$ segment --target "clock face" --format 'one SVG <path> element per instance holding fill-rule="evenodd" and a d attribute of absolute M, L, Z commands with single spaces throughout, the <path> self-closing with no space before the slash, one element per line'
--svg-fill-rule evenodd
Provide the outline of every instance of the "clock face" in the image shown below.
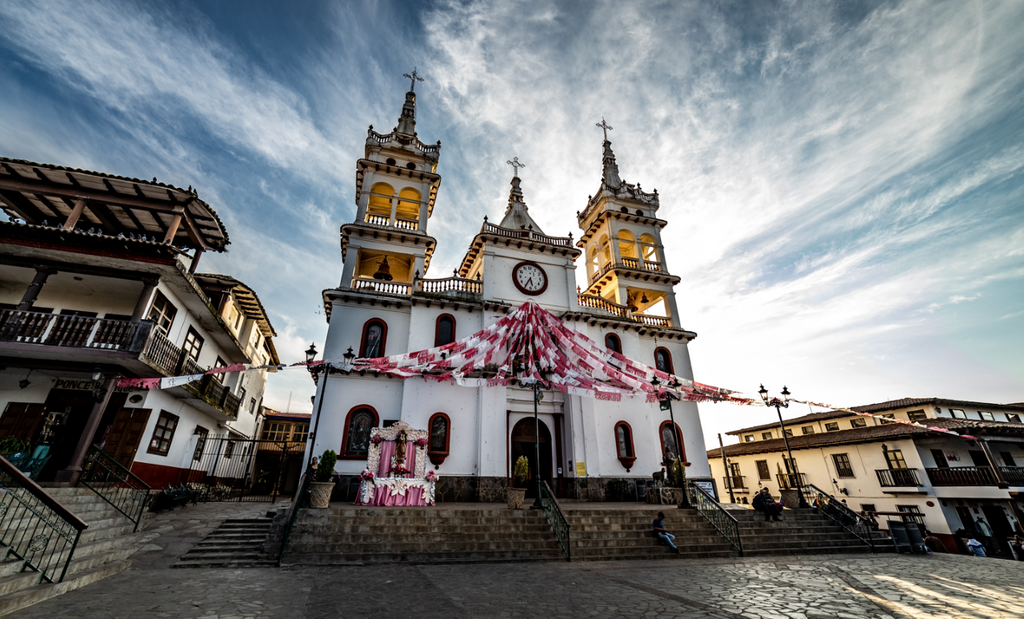
<path fill-rule="evenodd" d="M 539 265 L 528 262 L 521 262 L 513 270 L 513 281 L 518 289 L 525 294 L 530 295 L 539 295 L 545 291 L 548 283 L 545 271 Z"/>

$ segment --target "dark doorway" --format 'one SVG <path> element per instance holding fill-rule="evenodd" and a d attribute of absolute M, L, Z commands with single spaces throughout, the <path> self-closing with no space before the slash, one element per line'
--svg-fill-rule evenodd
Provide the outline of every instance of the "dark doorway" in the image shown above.
<path fill-rule="evenodd" d="M 7 405 L 0 419 L 0 438 L 13 437 L 34 444 L 45 419 L 45 408 L 44 404 L 22 403 L 11 402 Z"/>
<path fill-rule="evenodd" d="M 68 466 L 86 425 L 95 402 L 92 392 L 87 390 L 64 390 L 52 389 L 48 395 L 45 406 L 48 413 L 61 415 L 63 421 L 52 430 L 50 443 L 52 456 L 40 473 L 39 481 L 53 481 L 57 473 Z M 117 410 L 126 402 L 127 393 L 114 393 L 109 400 L 107 411 Z M 93 442 L 99 442 L 106 427 L 101 423 L 97 431 L 97 436 L 92 437 Z"/>
<path fill-rule="evenodd" d="M 986 520 L 991 527 L 993 532 L 993 544 L 999 554 L 1011 555 L 1007 542 L 1007 538 L 1012 538 L 1014 534 L 1013 528 L 1006 517 L 1004 509 L 999 505 L 984 505 L 981 507 Z"/>
<path fill-rule="evenodd" d="M 530 464 L 529 475 L 529 480 L 533 481 L 537 468 L 535 442 L 535 423 L 533 418 L 524 418 L 514 425 L 511 435 L 511 452 L 510 471 L 520 456 L 526 456 Z M 551 434 L 544 421 L 540 421 L 539 426 L 540 475 L 542 480 L 552 483 L 552 447 Z M 536 492 L 534 484 L 527 483 L 527 497 L 535 498 Z"/>
<path fill-rule="evenodd" d="M 151 413 L 151 409 L 129 408 L 122 408 L 115 414 L 111 423 L 106 426 L 105 435 L 101 443 L 102 450 L 110 455 L 124 467 L 130 469 Z"/>
<path fill-rule="evenodd" d="M 931 453 L 934 460 L 936 468 L 948 468 L 948 463 L 945 456 L 943 450 L 939 449 L 931 449 Z"/>
<path fill-rule="evenodd" d="M 983 451 L 977 450 L 970 450 L 969 453 L 975 467 L 989 467 L 989 462 Z"/>

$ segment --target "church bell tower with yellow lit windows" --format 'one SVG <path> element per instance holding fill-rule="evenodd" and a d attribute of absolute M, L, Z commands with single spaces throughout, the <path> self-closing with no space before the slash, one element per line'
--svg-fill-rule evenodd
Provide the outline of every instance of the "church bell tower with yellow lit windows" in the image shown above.
<path fill-rule="evenodd" d="M 581 306 L 599 307 L 606 303 L 614 304 L 612 308 L 650 326 L 681 328 L 673 288 L 681 279 L 668 273 L 661 233 L 667 222 L 656 217 L 660 204 L 657 190 L 651 193 L 644 192 L 639 183 L 630 184 L 620 178 L 617 164 L 607 133 L 612 128 L 603 120 L 597 126 L 604 130 L 602 180 L 598 192 L 590 197 L 584 211 L 577 213 L 579 225 L 584 233 L 576 246 L 584 251 L 586 261 L 587 287 L 580 297 Z"/>

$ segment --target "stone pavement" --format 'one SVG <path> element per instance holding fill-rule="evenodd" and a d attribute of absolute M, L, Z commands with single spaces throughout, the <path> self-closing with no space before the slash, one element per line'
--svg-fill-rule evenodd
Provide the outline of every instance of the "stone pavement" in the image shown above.
<path fill-rule="evenodd" d="M 158 515 L 147 529 L 153 536 L 144 552 L 137 554 L 129 571 L 18 612 L 19 618 L 123 619 L 141 617 L 180 618 L 327 618 L 400 617 L 404 618 L 655 617 L 715 619 L 938 618 L 961 616 L 971 619 L 1018 618 L 1024 616 L 1024 563 L 951 555 L 906 556 L 886 555 L 854 555 L 783 556 L 770 558 L 566 563 L 535 563 L 350 567 L 299 567 L 279 569 L 169 569 L 175 559 L 227 517 L 252 517 L 267 510 L 269 505 L 207 504 Z"/>

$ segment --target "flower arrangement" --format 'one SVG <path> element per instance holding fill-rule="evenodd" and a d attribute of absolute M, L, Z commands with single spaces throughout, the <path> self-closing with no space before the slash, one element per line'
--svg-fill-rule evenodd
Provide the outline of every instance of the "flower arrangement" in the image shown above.
<path fill-rule="evenodd" d="M 360 475 L 358 479 L 365 481 L 372 481 L 375 477 L 373 473 L 368 469 L 364 469 Z"/>
<path fill-rule="evenodd" d="M 404 475 L 410 472 L 404 465 L 396 464 L 390 468 L 389 473 L 394 474 Z"/>
<path fill-rule="evenodd" d="M 423 447 L 427 446 L 428 442 L 429 441 L 425 438 L 420 438 L 415 441 L 415 445 L 418 447 Z"/>
<path fill-rule="evenodd" d="M 426 473 L 425 478 L 428 482 L 436 482 L 438 478 L 438 475 L 432 470 L 431 470 Z"/>
<path fill-rule="evenodd" d="M 378 444 L 382 443 L 384 439 L 379 435 L 375 435 L 371 437 L 370 441 L 374 444 Z"/>

